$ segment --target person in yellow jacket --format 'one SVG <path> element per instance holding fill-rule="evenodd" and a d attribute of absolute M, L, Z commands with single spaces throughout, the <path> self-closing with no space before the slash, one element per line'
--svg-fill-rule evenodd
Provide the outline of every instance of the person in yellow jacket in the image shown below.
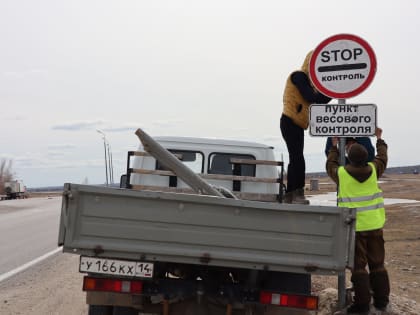
<path fill-rule="evenodd" d="M 387 145 L 382 138 L 382 129 L 377 128 L 375 132 L 377 139 L 376 147 L 377 154 L 372 162 L 367 162 L 368 152 L 364 146 L 356 143 L 349 147 L 347 157 L 350 163 L 344 166 L 339 166 L 339 154 L 337 146 L 338 140 L 335 136 L 332 140 L 332 146 L 329 152 L 326 164 L 327 174 L 338 184 L 338 203 L 339 207 L 356 208 L 356 238 L 354 264 L 351 279 L 354 289 L 354 302 L 347 309 L 347 314 L 368 314 L 370 309 L 370 302 L 373 294 L 373 303 L 376 309 L 384 311 L 389 303 L 390 286 L 388 274 L 384 264 L 385 254 L 383 228 L 386 220 L 383 196 L 378 184 L 378 179 L 386 169 L 387 163 Z M 369 266 L 369 272 L 365 269 Z"/>
<path fill-rule="evenodd" d="M 305 199 L 304 194 L 305 178 L 306 166 L 304 156 L 304 131 L 309 127 L 309 106 L 313 103 L 326 104 L 332 99 L 317 91 L 310 81 L 309 76 L 309 64 L 313 51 L 310 51 L 307 55 L 301 68 L 301 70 L 292 72 L 289 76 L 286 82 L 283 98 L 283 110 L 280 121 L 280 127 L 282 135 L 286 143 L 289 155 L 289 162 L 287 170 L 287 184 L 284 202 L 288 203 L 309 204 L 309 201 Z"/>

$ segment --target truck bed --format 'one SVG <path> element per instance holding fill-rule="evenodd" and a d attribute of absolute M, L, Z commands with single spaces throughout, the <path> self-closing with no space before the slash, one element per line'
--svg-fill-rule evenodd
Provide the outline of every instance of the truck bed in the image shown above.
<path fill-rule="evenodd" d="M 133 190 L 74 184 L 65 184 L 62 205 L 58 245 L 63 246 L 63 251 L 83 255 L 112 258 L 208 265 L 238 268 L 305 273 L 332 274 L 342 271 L 353 262 L 354 222 L 355 213 L 351 209 L 334 207 L 293 205 L 229 199 L 220 197 L 177 193 Z"/>

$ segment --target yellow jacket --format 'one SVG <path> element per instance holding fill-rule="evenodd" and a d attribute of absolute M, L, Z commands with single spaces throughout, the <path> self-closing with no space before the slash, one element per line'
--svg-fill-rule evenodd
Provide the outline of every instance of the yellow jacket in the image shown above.
<path fill-rule="evenodd" d="M 309 125 L 309 109 L 310 103 L 302 97 L 298 89 L 291 80 L 291 75 L 289 75 L 288 79 L 287 79 L 283 97 L 283 114 L 291 118 L 294 123 L 304 129 L 307 129 Z M 300 71 L 304 72 L 305 74 L 309 76 L 309 62 L 313 52 L 314 51 L 310 51 L 307 55 L 303 64 Z M 315 90 L 313 86 L 311 87 Z"/>

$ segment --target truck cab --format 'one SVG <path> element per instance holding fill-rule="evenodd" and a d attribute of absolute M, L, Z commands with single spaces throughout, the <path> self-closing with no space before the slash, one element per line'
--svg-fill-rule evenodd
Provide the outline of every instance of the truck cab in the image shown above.
<path fill-rule="evenodd" d="M 210 184 L 216 187 L 222 187 L 230 191 L 240 199 L 277 202 L 282 200 L 283 162 L 276 162 L 273 147 L 258 143 L 241 141 L 184 137 L 156 137 L 155 140 L 174 155 L 195 173 L 199 175 Z M 162 164 L 153 157 L 144 152 L 144 147 L 140 146 L 137 152 L 128 152 L 127 177 L 123 178 L 122 186 L 127 188 L 185 192 L 189 192 L 190 188 L 187 184 L 173 174 Z"/>

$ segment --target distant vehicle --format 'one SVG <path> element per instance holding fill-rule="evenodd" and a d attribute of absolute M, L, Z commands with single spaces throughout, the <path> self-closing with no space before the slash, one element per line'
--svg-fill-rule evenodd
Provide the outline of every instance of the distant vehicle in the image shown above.
<path fill-rule="evenodd" d="M 26 190 L 26 186 L 22 183 L 24 182 L 16 180 L 14 181 L 5 182 L 4 187 L 6 195 L 6 199 L 22 199 L 27 197 Z"/>

